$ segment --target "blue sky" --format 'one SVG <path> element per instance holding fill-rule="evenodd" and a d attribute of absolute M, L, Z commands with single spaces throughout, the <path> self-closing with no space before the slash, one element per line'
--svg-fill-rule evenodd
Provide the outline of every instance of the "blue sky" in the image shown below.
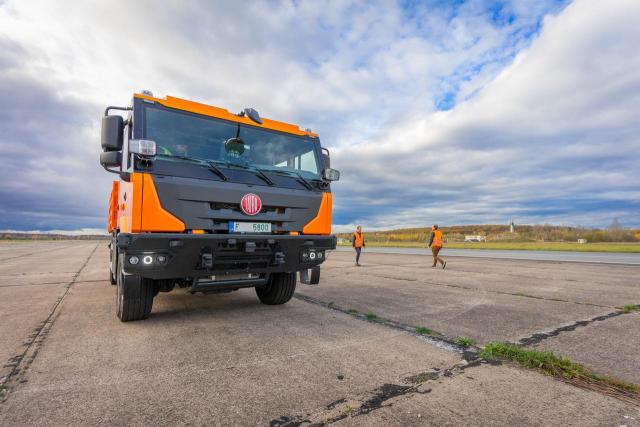
<path fill-rule="evenodd" d="M 640 227 L 640 174 L 636 159 L 640 148 L 640 31 L 633 17 L 640 16 L 640 3 L 633 0 L 616 0 L 608 2 L 523 0 L 519 1 L 354 1 L 150 2 L 61 2 L 9 0 L 0 4 L 0 155 L 4 162 L 0 172 L 0 229 L 34 230 L 104 228 L 111 178 L 98 166 L 100 117 L 105 105 L 127 105 L 133 92 L 146 88 L 158 96 L 173 95 L 236 110 L 252 105 L 263 115 L 314 129 L 333 153 L 333 165 L 342 171 L 342 180 L 333 187 L 336 231 L 358 224 L 379 229 L 430 224 L 505 223 L 512 217 L 519 223 L 544 223 L 607 227 L 615 217 L 625 226 Z"/>

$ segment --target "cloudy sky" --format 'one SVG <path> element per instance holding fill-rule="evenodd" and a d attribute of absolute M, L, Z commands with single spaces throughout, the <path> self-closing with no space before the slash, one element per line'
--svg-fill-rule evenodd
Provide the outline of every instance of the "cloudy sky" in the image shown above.
<path fill-rule="evenodd" d="M 433 224 L 506 223 L 512 216 L 518 223 L 545 223 L 607 227 L 615 217 L 625 226 L 640 227 L 640 2 L 636 0 L 428 1 L 218 1 L 62 1 L 0 0 L 0 229 L 30 230 L 104 228 L 111 177 L 99 167 L 99 121 L 105 105 L 128 105 L 132 93 L 147 88 L 157 96 L 171 95 L 225 107 L 234 112 L 252 105 L 263 115 L 314 129 L 332 153 L 332 166 L 342 171 L 342 180 L 334 186 L 334 223 L 342 228 L 358 223 L 372 229 Z"/>

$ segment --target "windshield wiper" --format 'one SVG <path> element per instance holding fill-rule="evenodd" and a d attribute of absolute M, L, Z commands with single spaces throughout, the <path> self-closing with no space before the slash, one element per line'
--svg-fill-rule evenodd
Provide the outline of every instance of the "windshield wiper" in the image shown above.
<path fill-rule="evenodd" d="M 256 166 L 253 166 L 258 176 L 266 182 L 269 184 L 267 185 L 274 186 L 275 184 L 275 182 L 268 177 L 264 172 L 264 171 Z"/>
<path fill-rule="evenodd" d="M 214 173 L 224 181 L 228 181 L 229 177 L 219 168 L 211 161 L 207 159 L 204 159 L 186 156 L 176 155 L 169 155 L 161 154 L 160 156 L 180 159 L 183 160 L 197 162 L 204 162 L 208 167 L 208 169 Z"/>
<path fill-rule="evenodd" d="M 312 184 L 299 173 L 300 172 L 295 171 L 279 169 L 277 170 L 270 169 L 269 172 L 286 176 L 291 177 L 292 174 L 296 176 L 298 181 L 299 182 L 304 185 L 307 189 L 312 190 L 313 188 Z"/>
<path fill-rule="evenodd" d="M 264 181 L 270 186 L 274 186 L 275 182 L 268 177 L 261 168 L 258 167 L 254 165 L 229 162 L 225 163 L 230 166 L 234 166 L 242 168 L 249 170 L 252 170 L 257 173 L 255 174 L 259 177 Z"/>
<path fill-rule="evenodd" d="M 223 181 L 228 181 L 229 179 L 227 175 L 211 161 L 206 160 L 207 165 L 208 164 L 210 170 L 220 177 Z"/>
<path fill-rule="evenodd" d="M 299 172 L 294 172 L 298 177 L 300 182 L 309 190 L 313 190 L 313 186 L 309 183 L 309 181 L 304 178 Z"/>

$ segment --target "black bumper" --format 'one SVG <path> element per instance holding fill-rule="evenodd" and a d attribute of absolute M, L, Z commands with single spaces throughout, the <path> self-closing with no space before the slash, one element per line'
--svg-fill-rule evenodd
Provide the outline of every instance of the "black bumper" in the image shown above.
<path fill-rule="evenodd" d="M 336 249 L 336 236 L 276 235 L 184 234 L 136 234 L 120 233 L 117 238 L 117 244 L 120 253 L 124 254 L 124 269 L 126 273 L 133 274 L 152 279 L 173 279 L 206 277 L 216 274 L 294 272 L 312 268 L 321 264 L 327 256 L 324 251 Z M 130 257 L 136 257 L 138 262 L 133 264 Z"/>

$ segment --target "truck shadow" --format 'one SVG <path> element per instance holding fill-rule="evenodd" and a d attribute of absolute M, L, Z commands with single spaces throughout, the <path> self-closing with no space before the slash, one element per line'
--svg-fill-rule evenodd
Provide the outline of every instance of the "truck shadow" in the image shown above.
<path fill-rule="evenodd" d="M 231 293 L 223 294 L 190 294 L 179 291 L 158 294 L 154 300 L 153 310 L 146 322 L 156 319 L 164 321 L 168 319 L 177 319 L 200 318 L 205 317 L 210 319 L 236 317 L 245 317 L 250 314 L 255 314 L 261 312 L 279 312 L 288 305 L 276 306 L 266 306 L 259 301 L 253 289 L 242 289 Z"/>

